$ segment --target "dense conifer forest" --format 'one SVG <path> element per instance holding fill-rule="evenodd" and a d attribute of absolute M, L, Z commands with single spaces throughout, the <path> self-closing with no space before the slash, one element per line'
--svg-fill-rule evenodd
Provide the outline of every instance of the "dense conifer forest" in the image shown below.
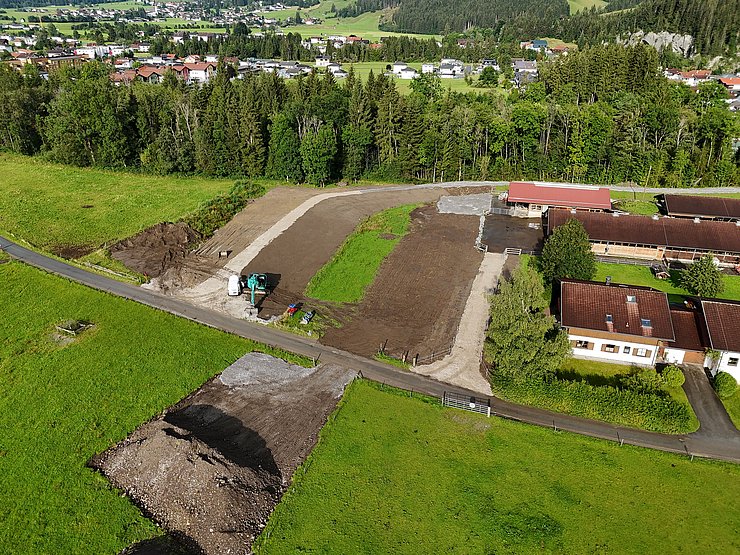
<path fill-rule="evenodd" d="M 351 74 L 341 85 L 328 76 L 314 74 L 288 83 L 270 73 L 230 80 L 235 70 L 222 64 L 214 81 L 200 88 L 187 87 L 171 74 L 160 84 L 112 85 L 107 65 L 91 62 L 78 69 L 65 69 L 43 80 L 30 68 L 23 74 L 4 66 L 0 68 L 0 147 L 26 154 L 38 154 L 65 164 L 132 169 L 163 174 L 176 172 L 223 176 L 261 176 L 320 185 L 339 180 L 354 180 L 364 177 L 389 180 L 550 179 L 606 183 L 631 181 L 641 185 L 700 186 L 740 184 L 737 155 L 732 150 L 732 138 L 740 135 L 737 117 L 727 109 L 725 89 L 714 81 L 701 86 L 698 93 L 660 76 L 657 53 L 652 48 L 609 45 L 585 49 L 542 66 L 540 82 L 509 94 L 452 94 L 428 79 L 416 81 L 412 95 L 400 95 L 392 79 L 371 74 L 364 84 Z"/>

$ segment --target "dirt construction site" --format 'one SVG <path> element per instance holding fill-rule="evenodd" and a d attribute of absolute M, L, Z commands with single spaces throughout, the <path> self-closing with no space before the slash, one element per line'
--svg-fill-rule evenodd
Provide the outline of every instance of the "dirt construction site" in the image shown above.
<path fill-rule="evenodd" d="M 270 293 L 256 298 L 260 321 L 266 322 L 281 317 L 292 303 L 315 311 L 331 323 L 321 339 L 323 343 L 364 356 L 373 357 L 382 346 L 387 355 L 430 362 L 452 348 L 467 299 L 484 257 L 483 251 L 474 248 L 482 232 L 481 217 L 490 205 L 491 195 L 487 188 L 409 186 L 366 190 L 347 189 L 329 193 L 307 188 L 277 188 L 251 203 L 210 239 L 182 256 L 183 248 L 178 245 L 175 255 L 156 253 L 157 263 L 150 265 L 148 275 L 157 277 L 145 286 L 244 319 L 249 295 L 233 296 L 226 295 L 226 284 L 230 275 L 266 274 Z M 385 260 L 360 303 L 339 305 L 308 298 L 305 293 L 309 281 L 328 262 L 358 225 L 372 215 L 389 208 L 410 204 L 420 205 L 412 212 L 410 229 Z M 121 261 L 146 259 L 146 255 L 122 248 L 114 253 Z M 141 250 L 152 251 L 152 240 L 148 238 Z"/>
<path fill-rule="evenodd" d="M 117 245 L 111 252 L 119 260 L 152 278 L 147 287 L 238 318 L 250 317 L 267 325 L 284 316 L 291 304 L 317 312 L 325 321 L 321 343 L 367 357 L 382 354 L 415 363 L 410 369 L 483 394 L 491 391 L 479 368 L 488 313 L 488 297 L 507 263 L 502 249 L 488 253 L 483 238 L 493 245 L 489 210 L 493 199 L 491 188 L 435 185 L 325 191 L 302 188 L 276 188 L 254 201 L 205 242 L 178 224 L 161 224 Z M 313 369 L 299 368 L 262 354 L 248 355 L 161 416 L 142 426 L 124 441 L 91 462 L 179 541 L 195 553 L 247 553 L 298 467 L 313 447 L 318 433 L 355 372 L 325 364 Z M 306 297 L 310 280 L 329 262 L 360 223 L 380 211 L 403 205 L 413 205 L 408 231 L 383 261 L 359 303 L 331 303 Z M 226 294 L 230 275 L 266 274 L 269 287 L 257 300 L 258 315 L 247 313 L 249 290 L 240 295 Z M 130 553 L 148 552 L 131 547 Z"/>

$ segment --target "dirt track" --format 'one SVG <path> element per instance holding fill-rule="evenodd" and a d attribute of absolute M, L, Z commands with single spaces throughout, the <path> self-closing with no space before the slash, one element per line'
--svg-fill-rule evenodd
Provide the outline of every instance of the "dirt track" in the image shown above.
<path fill-rule="evenodd" d="M 479 222 L 479 217 L 450 214 L 439 214 L 432 205 L 415 210 L 412 214 L 412 226 L 409 234 L 402 239 L 385 261 L 351 320 L 339 328 L 329 330 L 321 340 L 324 344 L 334 346 L 365 356 L 373 356 L 377 351 L 379 346 L 387 340 L 386 353 L 399 357 L 405 352 L 425 356 L 452 343 L 473 282 L 484 255 L 474 248 Z"/>
<path fill-rule="evenodd" d="M 241 211 L 228 223 L 217 231 L 214 236 L 196 249 L 195 254 L 213 259 L 214 264 L 221 265 L 225 263 L 227 259 L 218 259 L 219 251 L 228 250 L 235 253 L 244 249 L 260 235 L 276 223 L 279 219 L 311 197 L 324 193 L 322 189 L 294 187 L 278 187 L 267 192 L 264 196 L 253 201 Z"/>
<path fill-rule="evenodd" d="M 251 545 L 289 484 L 295 470 L 305 459 L 315 444 L 320 430 L 341 396 L 346 384 L 354 378 L 354 372 L 334 365 L 325 365 L 309 369 L 301 368 L 259 353 L 252 353 L 243 358 L 158 418 L 143 425 L 128 438 L 93 460 L 92 464 L 106 475 L 116 487 L 121 488 L 148 514 L 194 552 L 213 554 L 244 554 L 250 552 Z"/>
<path fill-rule="evenodd" d="M 269 274 L 273 286 L 277 286 L 274 293 L 270 295 L 261 307 L 261 317 L 282 313 L 289 303 L 306 299 L 303 295 L 308 282 L 323 265 L 328 262 L 342 243 L 361 221 L 373 214 L 394 206 L 435 201 L 439 196 L 445 193 L 445 189 L 419 189 L 393 192 L 377 192 L 360 196 L 339 197 L 326 200 L 312 208 L 266 247 L 243 269 L 242 273 L 257 272 Z"/>

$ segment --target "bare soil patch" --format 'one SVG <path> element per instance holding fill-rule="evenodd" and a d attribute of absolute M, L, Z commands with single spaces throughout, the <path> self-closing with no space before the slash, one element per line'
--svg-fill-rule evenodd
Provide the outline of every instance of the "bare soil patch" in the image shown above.
<path fill-rule="evenodd" d="M 80 258 L 89 254 L 95 250 L 95 247 L 88 245 L 56 245 L 51 247 L 50 246 L 50 251 L 55 255 L 68 260 L 72 260 Z"/>
<path fill-rule="evenodd" d="M 124 441 L 92 460 L 91 465 L 104 473 L 116 487 L 123 489 L 142 509 L 189 548 L 209 554 L 243 554 L 251 552 L 251 546 L 290 482 L 294 471 L 305 459 L 317 441 L 318 434 L 350 381 L 355 377 L 355 372 L 333 365 L 323 365 L 309 370 L 260 353 L 250 353 L 159 417 L 143 425 Z"/>
<path fill-rule="evenodd" d="M 273 291 L 260 305 L 260 317 L 268 317 L 283 313 L 289 304 L 303 302 L 310 307 L 322 304 L 306 298 L 304 294 L 308 282 L 324 264 L 328 262 L 346 238 L 362 220 L 379 211 L 404 204 L 431 202 L 437 200 L 440 195 L 445 194 L 445 189 L 414 189 L 401 191 L 379 192 L 327 199 L 312 208 L 302 216 L 287 230 L 275 239 L 256 256 L 240 273 L 256 272 L 268 274 Z"/>
<path fill-rule="evenodd" d="M 195 254 L 205 257 L 213 258 L 215 264 L 220 265 L 225 263 L 227 259 L 217 257 L 220 251 L 240 252 L 250 245 L 254 240 L 280 220 L 284 216 L 310 198 L 326 192 L 320 189 L 289 187 L 279 187 L 269 191 L 263 196 L 251 202 L 228 223 L 216 231 L 212 237 L 206 241 L 195 250 Z"/>
<path fill-rule="evenodd" d="M 157 277 L 168 268 L 181 266 L 189 250 L 202 237 L 185 223 L 159 223 L 145 230 L 134 236 L 119 242 L 110 247 L 111 256 L 133 270 L 150 277 Z"/>
<path fill-rule="evenodd" d="M 544 241 L 543 223 L 542 219 L 527 219 L 496 214 L 486 216 L 481 242 L 488 247 L 489 252 L 503 253 L 506 248 L 516 248 L 528 251 L 541 251 Z M 538 227 L 530 227 L 531 223 Z"/>
<path fill-rule="evenodd" d="M 350 319 L 341 328 L 329 329 L 320 342 L 365 356 L 373 356 L 387 340 L 386 353 L 400 358 L 406 351 L 411 358 L 416 354 L 426 356 L 451 345 L 455 338 L 457 327 L 483 256 L 474 246 L 479 224 L 479 217 L 438 213 L 433 205 L 413 210 L 410 230 L 384 262 L 376 278 Z"/>

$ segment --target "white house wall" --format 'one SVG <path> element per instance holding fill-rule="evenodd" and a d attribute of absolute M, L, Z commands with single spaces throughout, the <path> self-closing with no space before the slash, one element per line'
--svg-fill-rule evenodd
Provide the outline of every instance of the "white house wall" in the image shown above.
<path fill-rule="evenodd" d="M 628 364 L 633 364 L 643 366 L 653 366 L 657 358 L 658 346 L 639 343 L 596 338 L 586 336 L 569 334 L 569 341 L 586 341 L 594 346 L 590 349 L 573 347 L 573 355 L 577 358 L 584 358 L 597 359 L 615 363 Z M 618 347 L 618 352 L 613 353 L 602 351 L 603 345 L 614 345 Z M 641 356 L 636 356 L 637 349 L 645 349 L 650 352 L 650 356 L 645 357 Z M 630 347 L 630 353 L 626 354 L 623 347 Z"/>
<path fill-rule="evenodd" d="M 686 353 L 684 350 L 672 348 L 665 348 L 663 357 L 666 362 L 672 364 L 682 364 Z"/>
<path fill-rule="evenodd" d="M 740 352 L 723 351 L 719 360 L 718 364 L 714 367 L 713 372 L 715 374 L 721 371 L 729 373 L 740 383 L 740 363 L 739 363 L 731 367 L 729 363 L 731 358 L 736 358 L 740 359 Z"/>

